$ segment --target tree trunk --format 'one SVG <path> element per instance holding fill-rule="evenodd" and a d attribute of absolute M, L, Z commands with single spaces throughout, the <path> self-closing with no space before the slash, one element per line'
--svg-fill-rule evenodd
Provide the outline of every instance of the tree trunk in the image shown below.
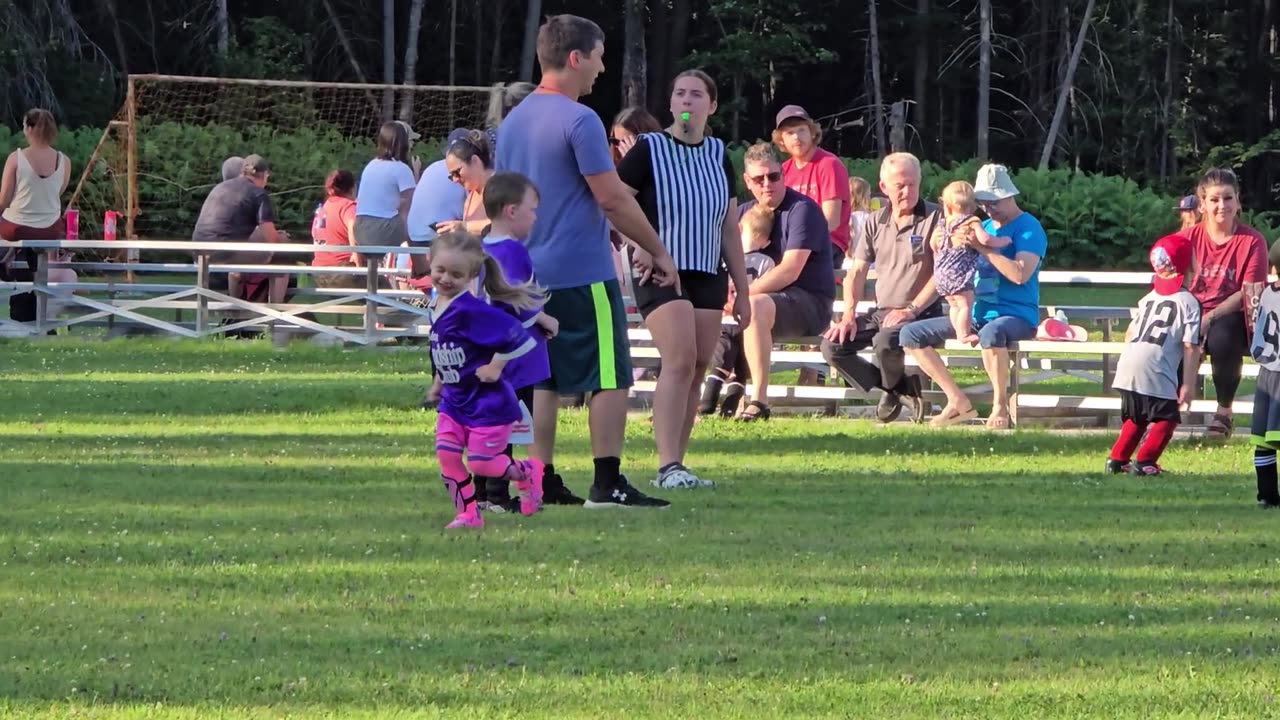
<path fill-rule="evenodd" d="M 1050 158 L 1060 130 L 1068 99 L 1072 92 L 1074 75 L 1079 63 L 1095 3 L 1095 0 L 1088 0 L 1068 65 L 1065 72 L 1065 76 L 1060 90 L 1054 113 L 1041 154 L 1039 165 L 1039 169 L 1043 170 L 1048 168 Z"/>
<path fill-rule="evenodd" d="M 868 0 L 869 28 L 869 48 L 871 69 L 873 81 L 873 96 L 872 100 L 874 116 L 873 120 L 875 131 L 878 157 L 884 157 L 886 153 L 886 134 L 883 121 L 883 100 L 881 84 L 880 57 L 878 35 L 877 6 L 876 0 Z"/>
<path fill-rule="evenodd" d="M 410 8 L 404 57 L 403 84 L 407 86 L 416 84 L 416 64 L 418 52 L 422 15 L 425 0 L 412 0 Z M 402 93 L 398 118 L 407 123 L 411 123 L 413 115 L 414 93 L 407 90 Z"/>
<path fill-rule="evenodd" d="M 227 0 L 215 0 L 215 7 L 217 30 L 217 47 L 220 58 L 225 59 L 229 51 L 230 33 Z"/>
<path fill-rule="evenodd" d="M 672 5 L 670 55 L 670 60 L 668 67 L 670 72 L 668 77 L 663 79 L 664 85 L 659 92 L 660 97 L 667 92 L 666 85 L 679 68 L 686 55 L 688 34 L 692 13 L 690 0 L 674 0 Z"/>
<path fill-rule="evenodd" d="M 449 44 L 448 67 L 448 85 L 452 86 L 456 84 L 457 27 L 457 0 L 451 0 L 450 9 L 450 23 Z"/>
<path fill-rule="evenodd" d="M 533 71 L 536 52 L 536 41 L 541 21 L 540 17 L 542 4 L 541 0 L 528 0 L 521 56 L 519 79 L 530 83 L 533 79 Z"/>
<path fill-rule="evenodd" d="M 1166 19 L 1166 50 L 1164 74 L 1164 89 L 1161 110 L 1163 130 L 1163 139 L 1160 150 L 1159 177 L 1163 182 L 1173 175 L 1173 157 L 1174 149 L 1172 111 L 1175 92 L 1174 75 L 1174 42 L 1175 38 L 1174 25 L 1175 18 L 1174 9 L 1174 0 L 1169 0 Z"/>
<path fill-rule="evenodd" d="M 648 70 L 649 90 L 648 95 L 651 102 L 650 110 L 656 112 L 661 110 L 660 104 L 669 75 L 669 68 L 673 67 L 674 63 L 669 56 L 669 39 L 670 33 L 668 17 L 668 0 L 652 0 L 650 5 L 651 19 L 648 57 L 650 62 Z"/>
<path fill-rule="evenodd" d="M 122 75 L 128 76 L 129 72 L 129 66 L 127 48 L 124 41 L 116 5 L 116 0 L 101 0 L 102 9 L 111 25 L 112 34 L 118 58 L 119 67 Z"/>
<path fill-rule="evenodd" d="M 647 87 L 646 79 L 647 63 L 645 41 L 645 0 L 625 0 L 624 21 L 624 48 L 622 70 L 622 101 L 624 107 L 645 107 Z"/>
<path fill-rule="evenodd" d="M 477 0 L 473 3 L 474 13 L 472 24 L 474 28 L 473 69 L 473 85 L 482 85 L 483 63 L 483 49 L 484 41 L 483 16 L 484 4 L 482 0 Z M 495 44 L 500 43 L 499 38 L 494 39 Z"/>
<path fill-rule="evenodd" d="M 333 25 L 340 44 L 342 46 L 358 82 L 362 84 L 368 84 L 368 80 L 362 69 L 350 41 L 336 12 L 331 0 L 321 0 Z M 372 92 L 366 90 L 365 95 L 374 115 L 378 115 L 380 111 L 379 105 Z"/>
<path fill-rule="evenodd" d="M 394 64 L 395 60 L 395 0 L 383 0 L 383 32 L 382 36 L 383 52 L 383 83 L 392 86 L 395 82 Z M 382 111 L 381 117 L 384 123 L 393 119 L 395 94 L 393 89 L 388 88 L 383 92 Z"/>
<path fill-rule="evenodd" d="M 915 110 L 913 124 L 923 138 L 927 132 L 929 62 L 929 46 L 931 34 L 927 26 L 930 7 L 930 0 L 917 0 L 916 5 L 917 24 L 914 75 L 914 92 Z"/>
<path fill-rule="evenodd" d="M 496 0 L 491 36 L 495 41 L 491 43 L 492 49 L 486 83 L 493 82 L 493 78 L 502 74 L 502 51 L 503 43 L 496 40 L 502 36 L 504 27 L 503 21 L 506 9 L 505 0 Z"/>
<path fill-rule="evenodd" d="M 731 115 L 731 142 L 736 143 L 740 141 L 740 104 L 735 102 L 733 108 Z M 735 72 L 732 77 L 733 98 L 743 98 L 743 72 Z"/>
<path fill-rule="evenodd" d="M 979 86 L 977 102 L 977 158 L 984 162 L 989 159 L 989 135 L 991 60 L 991 43 L 992 25 L 990 0 L 979 0 L 980 41 L 979 46 Z"/>

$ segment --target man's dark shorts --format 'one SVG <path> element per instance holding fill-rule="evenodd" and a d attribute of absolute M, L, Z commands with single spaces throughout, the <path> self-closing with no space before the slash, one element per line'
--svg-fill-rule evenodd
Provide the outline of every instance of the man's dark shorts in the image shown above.
<path fill-rule="evenodd" d="M 547 343 L 552 377 L 536 387 L 566 395 L 605 390 L 627 389 L 633 382 L 625 309 L 619 285 L 616 279 L 584 286 L 558 289 L 551 291 L 543 311 L 560 322 L 558 334 Z"/>
<path fill-rule="evenodd" d="M 801 338 L 819 335 L 829 327 L 832 319 L 834 298 L 817 294 L 792 285 L 780 291 L 768 294 L 775 304 L 775 320 L 772 333 L 774 338 Z"/>

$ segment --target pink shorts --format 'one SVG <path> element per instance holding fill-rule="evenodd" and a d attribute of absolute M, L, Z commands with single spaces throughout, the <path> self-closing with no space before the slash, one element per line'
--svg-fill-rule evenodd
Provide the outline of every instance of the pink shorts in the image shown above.
<path fill-rule="evenodd" d="M 436 434 L 437 451 L 443 450 L 461 454 L 465 449 L 468 460 L 483 461 L 504 455 L 512 430 L 512 425 L 495 426 L 476 428 L 467 428 L 448 415 L 442 413 L 438 415 Z"/>

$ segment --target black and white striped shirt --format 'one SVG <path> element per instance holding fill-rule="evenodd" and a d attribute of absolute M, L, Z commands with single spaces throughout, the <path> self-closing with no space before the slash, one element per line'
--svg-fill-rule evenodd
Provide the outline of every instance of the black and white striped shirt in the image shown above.
<path fill-rule="evenodd" d="M 638 192 L 639 203 L 679 270 L 716 274 L 721 268 L 722 231 L 730 201 L 735 195 L 735 173 L 723 140 L 708 137 L 695 146 L 680 142 L 664 132 L 641 135 L 634 148 L 623 158 L 618 169 L 621 179 Z"/>

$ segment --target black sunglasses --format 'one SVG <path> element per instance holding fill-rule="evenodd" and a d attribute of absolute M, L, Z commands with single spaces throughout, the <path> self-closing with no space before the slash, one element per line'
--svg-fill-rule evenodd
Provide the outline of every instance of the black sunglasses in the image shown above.
<path fill-rule="evenodd" d="M 448 177 L 452 180 L 456 181 L 460 179 L 462 168 L 459 168 L 448 172 Z"/>
<path fill-rule="evenodd" d="M 748 176 L 748 179 L 754 184 L 759 185 L 763 185 L 767 182 L 770 183 L 775 183 L 782 180 L 783 174 L 779 171 L 775 171 L 759 176 Z"/>
<path fill-rule="evenodd" d="M 608 141 L 611 146 L 615 146 L 620 145 L 621 141 L 614 137 L 608 137 Z"/>

